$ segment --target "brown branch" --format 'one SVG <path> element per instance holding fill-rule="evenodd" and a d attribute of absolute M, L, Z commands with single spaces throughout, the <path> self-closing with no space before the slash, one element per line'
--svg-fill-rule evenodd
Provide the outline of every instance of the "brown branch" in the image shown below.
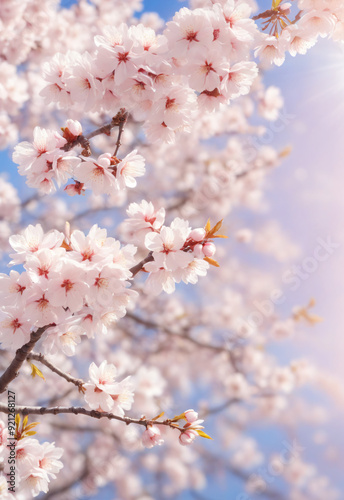
<path fill-rule="evenodd" d="M 17 350 L 14 358 L 8 367 L 4 372 L 0 378 L 0 393 L 4 392 L 9 384 L 11 382 L 18 376 L 20 368 L 31 352 L 36 344 L 43 334 L 49 327 L 55 325 L 47 325 L 42 327 L 31 333 L 30 339 L 28 343 L 27 343 Z"/>
<path fill-rule="evenodd" d="M 264 12 L 252 17 L 253 20 L 265 19 L 269 18 L 277 12 L 273 9 L 271 9 L 264 11 Z"/>
<path fill-rule="evenodd" d="M 118 138 L 117 136 L 116 148 L 114 153 L 113 156 L 116 157 L 121 144 L 121 142 L 120 142 L 123 131 L 129 115 L 128 113 L 124 111 L 122 115 L 119 118 L 120 122 L 119 125 Z"/>
<path fill-rule="evenodd" d="M 144 259 L 130 269 L 131 274 L 132 272 L 132 277 L 133 277 L 141 270 L 142 270 L 145 264 L 154 260 L 153 256 L 153 252 L 150 252 L 145 259 Z"/>
<path fill-rule="evenodd" d="M 116 126 L 124 128 L 123 127 L 128 117 L 128 114 L 123 107 L 112 119 L 111 122 L 107 124 L 102 126 L 90 133 L 85 136 L 83 134 L 77 137 L 74 142 L 69 142 L 61 148 L 64 151 L 69 151 L 78 145 L 81 145 L 85 150 L 81 153 L 85 156 L 90 156 L 91 154 L 89 140 L 98 135 L 104 134 L 108 136 L 110 135 L 112 128 L 116 127 Z"/>
<path fill-rule="evenodd" d="M 117 420 L 127 424 L 125 425 L 135 424 L 147 427 L 149 425 L 161 425 L 170 427 L 182 431 L 182 429 L 177 427 L 175 423 L 170 418 L 163 421 L 143 418 L 139 419 L 136 419 L 128 417 L 122 417 L 109 412 L 104 412 L 93 410 L 88 410 L 82 407 L 62 407 L 58 406 L 54 407 L 26 406 L 15 406 L 15 412 L 24 415 L 22 416 L 31 415 L 44 415 L 51 414 L 55 415 L 62 414 L 66 414 L 83 415 L 98 419 L 105 418 L 109 420 Z M 7 404 L 0 404 L 0 413 L 8 414 L 9 410 Z"/>
<path fill-rule="evenodd" d="M 79 392 L 84 392 L 83 385 L 85 383 L 82 379 L 78 379 L 67 374 L 54 365 L 44 357 L 44 355 L 40 353 L 32 353 L 27 356 L 27 360 L 33 360 L 38 361 L 44 365 L 52 371 L 69 382 L 73 384 L 78 388 Z"/>

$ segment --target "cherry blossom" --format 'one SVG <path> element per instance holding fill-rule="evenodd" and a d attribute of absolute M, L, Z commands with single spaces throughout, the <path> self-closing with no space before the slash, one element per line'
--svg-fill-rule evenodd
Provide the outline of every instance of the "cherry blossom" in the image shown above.
<path fill-rule="evenodd" d="M 0 497 L 25 500 L 44 494 L 95 496 L 103 486 L 114 489 L 112 494 L 124 499 L 177 498 L 186 491 L 200 490 L 218 474 L 241 482 L 243 491 L 277 497 L 281 489 L 290 500 L 335 499 L 337 494 L 327 476 L 306 458 L 298 446 L 288 442 L 287 451 L 272 442 L 272 456 L 266 455 L 257 426 L 265 423 L 299 437 L 300 426 L 314 427 L 317 442 L 326 442 L 320 433 L 330 416 L 330 405 L 314 405 L 303 388 L 310 386 L 338 403 L 343 398 L 341 383 L 309 360 L 291 353 L 291 343 L 320 320 L 314 300 L 281 308 L 273 300 L 278 284 L 273 274 L 259 266 L 252 252 L 264 253 L 270 266 L 293 265 L 299 251 L 274 221 L 260 226 L 258 219 L 269 216 L 264 190 L 270 174 L 291 151 L 276 146 L 284 136 L 265 140 L 283 112 L 284 98 L 275 83 L 266 84 L 265 69 L 305 54 L 323 38 L 344 42 L 344 9 L 341 0 L 273 0 L 263 7 L 252 0 L 192 0 L 166 22 L 155 13 L 142 12 L 142 1 L 81 0 L 67 7 L 61 2 L 3 0 L 0 4 L 0 148 L 13 147 L 12 158 L 30 191 L 24 198 L 14 179 L 17 170 L 0 177 L 0 258 L 15 269 L 0 274 L 0 326 L 1 360 L 0 391 L 16 394 L 13 405 L 0 404 L 4 419 L 0 421 Z M 16 427 L 16 491 L 12 494 L 6 480 L 11 415 Z M 255 471 L 263 461 L 277 466 L 276 485 Z M 322 455 L 338 460 L 338 451 L 329 445 Z M 198 438 L 212 439 L 203 430 L 209 426 L 213 439 L 206 448 Z M 36 436 L 34 415 L 41 420 L 41 431 Z"/>

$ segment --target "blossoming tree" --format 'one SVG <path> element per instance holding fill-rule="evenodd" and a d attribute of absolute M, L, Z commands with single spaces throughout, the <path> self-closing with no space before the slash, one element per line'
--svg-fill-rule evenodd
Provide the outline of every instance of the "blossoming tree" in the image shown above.
<path fill-rule="evenodd" d="M 64 9 L 56 1 L 4 0 L 0 4 L 0 143 L 3 148 L 14 146 L 13 161 L 33 193 L 21 201 L 15 188 L 5 177 L 0 179 L 0 241 L 4 259 L 9 253 L 13 270 L 0 276 L 0 327 L 1 355 L 0 484 L 1 498 L 24 500 L 43 494 L 42 498 L 84 498 L 110 483 L 121 500 L 177 497 L 182 491 L 203 489 L 207 478 L 223 472 L 237 476 L 244 484 L 249 499 L 257 494 L 276 499 L 284 496 L 260 476 L 249 472 L 263 459 L 258 441 L 249 436 L 250 425 L 265 421 L 285 427 L 304 419 L 309 407 L 300 405 L 293 395 L 303 384 L 329 380 L 304 359 L 295 359 L 281 367 L 268 348 L 269 342 L 290 337 L 301 321 L 317 322 L 310 305 L 292 312 L 287 320 L 268 313 L 253 316 L 251 304 L 270 293 L 274 280 L 261 271 L 248 268 L 235 251 L 238 245 L 251 244 L 256 236 L 233 215 L 235 207 L 260 208 L 265 178 L 289 151 L 257 145 L 264 128 L 250 120 L 258 113 L 266 122 L 278 119 L 284 101 L 277 87 L 265 87 L 261 69 L 270 64 L 282 65 L 287 54 L 304 54 L 322 36 L 344 41 L 344 8 L 341 0 L 275 0 L 263 9 L 252 0 L 193 0 L 166 23 L 155 13 L 137 14 L 142 8 L 140 0 L 81 0 Z M 287 456 L 278 449 L 268 459 L 280 481 L 289 485 L 288 499 L 338 498 L 331 484 L 303 459 L 300 448 L 294 446 Z M 278 259 L 292 259 L 296 250 L 277 227 L 269 227 L 255 239 L 256 248 L 267 251 L 266 238 Z"/>

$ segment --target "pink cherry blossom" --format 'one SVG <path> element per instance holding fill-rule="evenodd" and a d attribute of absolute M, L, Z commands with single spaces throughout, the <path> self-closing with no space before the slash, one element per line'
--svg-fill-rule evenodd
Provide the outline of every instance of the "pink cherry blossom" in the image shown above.
<path fill-rule="evenodd" d="M 151 448 L 155 446 L 160 446 L 162 445 L 164 441 L 161 437 L 161 433 L 159 428 L 155 425 L 148 425 L 142 436 L 142 443 L 145 448 Z"/>

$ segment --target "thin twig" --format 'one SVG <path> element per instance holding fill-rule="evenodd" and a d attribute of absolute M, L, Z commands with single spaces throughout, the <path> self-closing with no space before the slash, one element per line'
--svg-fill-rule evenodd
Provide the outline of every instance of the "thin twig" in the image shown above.
<path fill-rule="evenodd" d="M 24 345 L 16 351 L 15 357 L 0 378 L 0 393 L 4 392 L 9 384 L 18 376 L 19 370 L 26 359 L 33 349 L 35 345 L 44 333 L 49 327 L 55 325 L 47 325 L 42 327 L 31 333 L 29 342 Z"/>
<path fill-rule="evenodd" d="M 102 126 L 90 133 L 86 135 L 82 135 L 78 136 L 75 140 L 64 145 L 61 149 L 64 151 L 69 151 L 78 145 L 81 145 L 85 150 L 81 153 L 85 156 L 90 156 L 91 152 L 90 147 L 89 140 L 96 136 L 103 134 L 110 136 L 112 128 L 118 126 L 123 128 L 124 124 L 128 118 L 128 114 L 124 108 L 121 108 L 119 112 L 112 118 L 111 122 L 107 124 Z M 125 115 L 125 119 L 123 118 Z"/>
<path fill-rule="evenodd" d="M 54 414 L 52 415 L 65 414 L 83 415 L 98 419 L 106 418 L 109 420 L 117 420 L 127 424 L 125 425 L 135 424 L 147 427 L 149 425 L 160 425 L 182 430 L 181 428 L 178 428 L 177 424 L 170 419 L 162 421 L 144 418 L 136 419 L 124 416 L 122 417 L 109 412 L 104 412 L 93 410 L 88 410 L 82 407 L 62 407 L 58 406 L 54 407 L 26 406 L 15 406 L 15 412 L 24 415 L 22 416 L 31 415 L 41 415 Z M 9 410 L 8 406 L 4 404 L 0 404 L 0 413 L 7 414 L 14 409 Z"/>
<path fill-rule="evenodd" d="M 78 379 L 67 374 L 54 365 L 44 357 L 44 355 L 40 353 L 32 353 L 27 356 L 27 360 L 33 360 L 38 361 L 44 365 L 52 371 L 69 382 L 73 384 L 78 388 L 79 392 L 84 392 L 83 386 L 85 382 L 81 379 Z"/>
<path fill-rule="evenodd" d="M 132 272 L 132 277 L 139 273 L 138 272 L 142 270 L 145 264 L 154 260 L 153 256 L 153 252 L 150 252 L 145 259 L 144 259 L 130 269 L 131 274 Z"/>
<path fill-rule="evenodd" d="M 129 115 L 127 112 L 124 112 L 120 118 L 118 119 L 120 120 L 118 134 L 116 145 L 116 148 L 114 153 L 113 156 L 116 157 L 121 144 L 121 142 L 120 142 L 123 131 Z"/>

